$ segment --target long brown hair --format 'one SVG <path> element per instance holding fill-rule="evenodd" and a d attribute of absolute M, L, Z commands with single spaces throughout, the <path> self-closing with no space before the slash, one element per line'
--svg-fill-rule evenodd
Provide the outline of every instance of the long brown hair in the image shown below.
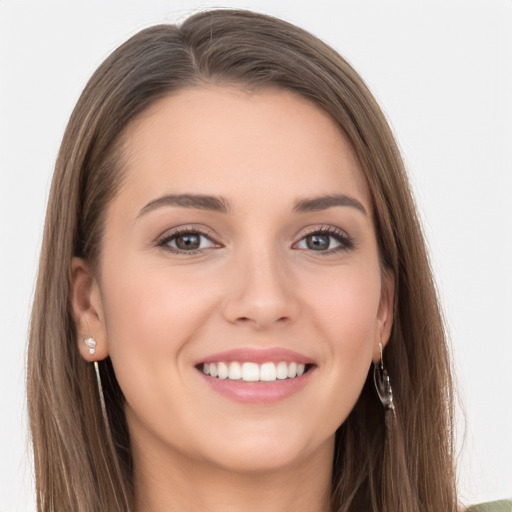
<path fill-rule="evenodd" d="M 98 262 L 106 206 L 116 193 L 122 180 L 123 131 L 133 119 L 155 101 L 182 88 L 199 86 L 203 83 L 234 84 L 249 88 L 280 87 L 298 93 L 329 113 L 348 137 L 361 163 L 373 201 L 377 237 L 384 271 L 391 271 L 395 279 L 395 310 L 392 334 L 384 356 L 391 377 L 397 416 L 386 428 L 383 410 L 369 378 L 353 411 L 337 432 L 333 464 L 332 507 L 335 512 L 377 511 L 396 512 L 452 512 L 457 509 L 452 442 L 452 383 L 443 323 L 423 237 L 402 160 L 384 115 L 359 75 L 337 52 L 310 34 L 284 21 L 247 11 L 213 10 L 194 15 L 180 25 L 159 25 L 141 31 L 112 53 L 92 76 L 70 117 L 57 161 L 48 206 L 31 326 L 28 362 L 28 401 L 35 460 L 38 511 L 133 511 L 132 462 L 122 394 L 108 359 L 100 363 L 111 429 L 111 436 L 103 423 L 93 367 L 80 357 L 70 298 L 70 269 L 72 256 L 82 256 L 94 266 Z"/>

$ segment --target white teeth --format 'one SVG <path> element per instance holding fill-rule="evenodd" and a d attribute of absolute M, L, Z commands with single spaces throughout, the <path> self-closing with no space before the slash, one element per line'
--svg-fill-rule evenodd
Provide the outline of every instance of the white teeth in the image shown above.
<path fill-rule="evenodd" d="M 280 361 L 279 363 L 269 362 L 259 365 L 253 362 L 228 362 L 230 363 L 220 361 L 215 363 L 203 363 L 202 370 L 204 374 L 221 379 L 238 380 L 242 380 L 248 382 L 258 382 L 256 381 L 270 382 L 280 380 L 290 379 L 302 376 L 305 372 L 306 365 L 301 363 Z"/>
<path fill-rule="evenodd" d="M 261 365 L 260 370 L 260 380 L 263 381 L 275 381 L 277 376 L 276 367 L 275 363 L 269 362 L 271 363 L 265 363 Z"/>
<path fill-rule="evenodd" d="M 276 368 L 276 373 L 277 379 L 278 379 L 282 380 L 287 378 L 288 376 L 288 367 L 286 363 L 287 362 L 279 362 Z"/>
<path fill-rule="evenodd" d="M 228 376 L 229 371 L 228 368 L 227 364 L 222 362 L 219 362 L 217 368 L 218 374 L 218 378 L 221 379 L 226 379 Z"/>
<path fill-rule="evenodd" d="M 242 380 L 250 382 L 259 381 L 259 368 L 258 364 L 254 363 L 246 362 L 248 363 L 243 363 L 242 368 Z"/>
<path fill-rule="evenodd" d="M 240 380 L 242 377 L 242 370 L 241 365 L 237 362 L 231 362 L 229 366 L 229 371 L 228 378 L 231 380 Z"/>

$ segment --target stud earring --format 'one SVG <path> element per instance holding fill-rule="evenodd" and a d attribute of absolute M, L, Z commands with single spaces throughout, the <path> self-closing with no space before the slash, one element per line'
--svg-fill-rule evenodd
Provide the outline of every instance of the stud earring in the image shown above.
<path fill-rule="evenodd" d="M 92 337 L 86 338 L 88 339 L 83 340 L 85 344 L 89 347 L 89 353 L 92 355 L 94 355 L 96 346 L 97 344 L 96 340 Z"/>
<path fill-rule="evenodd" d="M 380 351 L 380 362 L 374 364 L 374 381 L 377 394 L 386 412 L 392 411 L 395 416 L 395 408 L 393 400 L 393 395 L 389 376 L 384 366 L 383 355 L 383 350 L 382 343 L 379 343 Z"/>

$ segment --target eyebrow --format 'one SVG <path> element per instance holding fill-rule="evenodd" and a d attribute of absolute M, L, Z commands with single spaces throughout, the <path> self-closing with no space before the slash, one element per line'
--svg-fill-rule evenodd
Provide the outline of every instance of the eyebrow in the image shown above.
<path fill-rule="evenodd" d="M 367 216 L 367 212 L 363 205 L 355 198 L 342 194 L 333 194 L 311 198 L 306 198 L 298 201 L 292 211 L 300 213 L 313 212 L 325 210 L 329 208 L 338 206 L 347 207 L 352 207 L 360 211 Z"/>
<path fill-rule="evenodd" d="M 163 196 L 149 202 L 142 208 L 137 217 L 138 218 L 156 209 L 166 206 L 175 206 L 186 208 L 204 210 L 225 213 L 232 211 L 232 205 L 227 199 L 219 196 L 192 194 L 173 194 Z M 344 207 L 352 207 L 367 215 L 367 212 L 363 205 L 356 199 L 343 194 L 332 194 L 311 198 L 306 198 L 298 201 L 293 208 L 292 212 L 299 213 L 316 212 L 339 206 Z"/>
<path fill-rule="evenodd" d="M 180 194 L 176 195 L 166 195 L 151 201 L 142 208 L 138 215 L 140 217 L 158 208 L 165 206 L 176 206 L 184 208 L 197 209 L 226 213 L 231 210 L 231 204 L 227 199 L 220 197 L 207 195 L 189 194 Z"/>

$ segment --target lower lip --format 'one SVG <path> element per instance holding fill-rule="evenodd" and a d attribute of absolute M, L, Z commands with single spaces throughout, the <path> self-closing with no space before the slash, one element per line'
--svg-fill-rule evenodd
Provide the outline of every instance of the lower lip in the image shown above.
<path fill-rule="evenodd" d="M 246 382 L 242 380 L 237 380 L 221 379 L 209 376 L 201 372 L 201 375 L 205 381 L 213 390 L 226 397 L 237 402 L 249 404 L 260 404 L 264 405 L 278 402 L 291 396 L 303 389 L 309 381 L 315 368 L 311 368 L 301 376 L 290 379 L 277 380 L 268 382 L 259 381 L 257 382 Z"/>

